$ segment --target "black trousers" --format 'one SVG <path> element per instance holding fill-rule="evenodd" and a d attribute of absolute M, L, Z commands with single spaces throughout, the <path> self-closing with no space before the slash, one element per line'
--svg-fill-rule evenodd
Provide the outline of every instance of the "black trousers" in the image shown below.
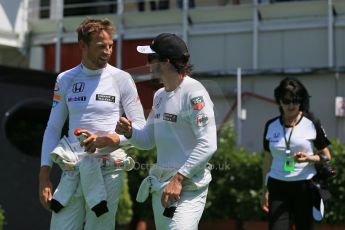
<path fill-rule="evenodd" d="M 288 182 L 270 178 L 269 177 L 267 186 L 269 193 L 269 230 L 288 230 L 292 224 L 295 224 L 296 230 L 309 230 L 313 229 L 313 220 L 312 209 L 313 205 L 312 192 L 312 186 L 309 180 L 298 181 L 294 181 Z"/>

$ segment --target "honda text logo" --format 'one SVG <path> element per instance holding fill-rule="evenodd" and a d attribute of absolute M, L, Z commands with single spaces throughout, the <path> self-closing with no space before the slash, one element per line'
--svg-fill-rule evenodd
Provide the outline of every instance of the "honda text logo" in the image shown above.
<path fill-rule="evenodd" d="M 79 82 L 74 84 L 72 89 L 73 93 L 78 93 L 83 92 L 85 85 L 85 83 L 83 82 Z"/>

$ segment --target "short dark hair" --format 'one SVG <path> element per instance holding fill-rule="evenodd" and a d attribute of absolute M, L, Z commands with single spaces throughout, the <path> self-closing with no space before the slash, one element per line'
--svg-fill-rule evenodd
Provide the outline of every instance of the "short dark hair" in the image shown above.
<path fill-rule="evenodd" d="M 107 32 L 108 34 L 113 35 L 114 32 L 115 34 L 115 28 L 113 24 L 110 20 L 106 18 L 102 19 L 95 19 L 87 18 L 80 24 L 76 31 L 78 35 L 78 41 L 82 41 L 86 43 L 88 45 L 92 38 L 92 34 L 98 33 L 102 31 L 103 30 Z"/>
<path fill-rule="evenodd" d="M 279 106 L 280 113 L 283 114 L 283 111 L 280 105 L 280 101 L 285 98 L 288 98 L 293 100 L 297 100 L 300 104 L 300 111 L 307 113 L 309 113 L 309 99 L 310 97 L 308 92 L 304 85 L 297 79 L 293 77 L 285 77 L 275 89 L 274 91 L 274 95 L 275 99 Z"/>

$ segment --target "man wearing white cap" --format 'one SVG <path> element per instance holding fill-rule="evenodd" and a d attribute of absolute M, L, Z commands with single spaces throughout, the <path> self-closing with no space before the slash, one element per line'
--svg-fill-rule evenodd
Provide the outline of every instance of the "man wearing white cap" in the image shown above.
<path fill-rule="evenodd" d="M 156 227 L 158 229 L 197 229 L 205 206 L 208 189 L 208 185 L 211 180 L 210 168 L 208 162 L 217 149 L 216 127 L 212 102 L 206 90 L 201 83 L 190 77 L 192 67 L 189 61 L 189 52 L 183 40 L 174 34 L 164 33 L 157 36 L 150 46 L 137 46 L 138 52 L 148 55 L 148 62 L 153 75 L 160 78 L 164 86 L 155 93 L 153 101 L 153 106 L 145 127 L 141 128 L 132 127 L 130 121 L 122 117 L 117 124 L 116 132 L 125 135 L 136 148 L 145 149 L 157 148 L 157 166 L 150 169 L 150 174 L 142 183 L 138 192 L 137 201 L 141 202 L 147 198 L 149 190 L 152 195 L 152 202 Z"/>

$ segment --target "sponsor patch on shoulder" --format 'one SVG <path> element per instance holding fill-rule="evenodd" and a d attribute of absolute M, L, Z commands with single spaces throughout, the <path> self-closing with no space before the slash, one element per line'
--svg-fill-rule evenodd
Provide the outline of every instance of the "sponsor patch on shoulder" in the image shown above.
<path fill-rule="evenodd" d="M 54 93 L 53 95 L 53 99 L 57 101 L 60 101 L 61 99 L 61 98 L 60 94 Z"/>
<path fill-rule="evenodd" d="M 200 110 L 204 108 L 205 104 L 203 97 L 204 96 L 197 96 L 199 97 L 195 97 L 191 99 L 191 103 L 194 110 Z"/>
<path fill-rule="evenodd" d="M 58 84 L 56 82 L 54 86 L 53 101 L 52 106 L 53 108 L 58 105 L 61 99 L 61 96 L 59 92 L 60 89 Z"/>
<path fill-rule="evenodd" d="M 204 126 L 208 124 L 209 120 L 208 116 L 205 114 L 198 114 L 195 119 L 195 124 L 200 127 Z"/>

